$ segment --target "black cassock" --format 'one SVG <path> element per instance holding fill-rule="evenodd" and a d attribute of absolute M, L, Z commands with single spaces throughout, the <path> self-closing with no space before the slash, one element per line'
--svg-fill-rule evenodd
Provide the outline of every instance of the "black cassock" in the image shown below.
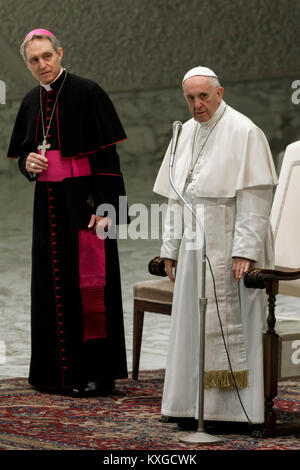
<path fill-rule="evenodd" d="M 107 203 L 115 205 L 118 223 L 119 196 L 126 195 L 115 144 L 127 138 L 110 99 L 96 83 L 65 72 L 51 85 L 51 91 L 42 90 L 43 112 L 45 127 L 49 122 L 59 88 L 65 80 L 57 101 L 47 140 L 51 145 L 51 150 L 60 150 L 63 159 L 88 157 L 92 175 L 67 178 L 60 182 L 35 182 L 32 256 L 31 314 L 31 341 L 32 345 L 29 384 L 44 389 L 66 390 L 83 386 L 90 381 L 109 383 L 117 378 L 127 378 L 127 371 L 119 264 L 117 243 L 115 238 L 105 238 L 105 271 L 106 281 L 104 292 L 106 338 L 84 340 L 82 301 L 79 283 L 79 230 L 86 228 L 99 203 Z M 25 169 L 27 155 L 31 152 L 36 152 L 43 139 L 40 106 L 40 85 L 26 95 L 21 105 L 15 124 L 8 153 L 8 158 L 18 158 L 20 170 L 30 180 L 35 180 Z"/>

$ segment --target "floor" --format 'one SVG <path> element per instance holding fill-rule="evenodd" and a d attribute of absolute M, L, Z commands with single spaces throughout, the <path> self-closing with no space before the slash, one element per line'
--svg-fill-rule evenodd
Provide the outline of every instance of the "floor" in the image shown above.
<path fill-rule="evenodd" d="M 0 378 L 13 377 L 27 377 L 30 355 L 30 263 L 33 184 L 28 182 L 20 175 L 10 177 L 1 175 L 0 180 L 1 189 L 0 212 L 1 225 L 0 232 Z M 160 243 L 159 239 L 143 239 L 133 240 L 128 237 L 119 241 L 119 246 L 125 326 L 128 364 L 129 371 L 132 367 L 132 340 L 133 320 L 132 316 L 133 306 L 132 296 L 133 284 L 138 281 L 151 278 L 147 271 L 148 262 L 151 258 L 159 253 Z M 140 369 L 156 369 L 165 367 L 166 355 L 170 322 L 170 317 L 148 313 L 145 317 Z M 130 204 L 138 201 L 148 206 L 152 203 L 159 202 L 152 193 L 153 176 L 145 174 L 126 181 Z M 300 298 L 278 296 L 277 305 L 277 314 L 282 317 L 294 317 L 300 314 Z"/>

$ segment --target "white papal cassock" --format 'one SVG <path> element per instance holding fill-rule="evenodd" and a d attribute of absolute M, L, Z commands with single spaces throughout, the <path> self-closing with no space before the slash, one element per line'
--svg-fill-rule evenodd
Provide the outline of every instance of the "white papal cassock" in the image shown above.
<path fill-rule="evenodd" d="M 260 290 L 246 289 L 242 281 L 235 281 L 232 274 L 232 257 L 241 257 L 253 260 L 252 266 L 273 267 L 273 238 L 269 220 L 272 198 L 272 188 L 278 182 L 268 143 L 262 131 L 250 120 L 222 101 L 212 118 L 204 123 L 198 123 L 192 118 L 184 124 L 177 145 L 173 174 L 175 184 L 180 193 L 191 203 L 201 218 L 206 235 L 207 253 L 215 279 L 220 318 L 229 355 L 242 401 L 249 417 L 254 424 L 264 421 L 262 346 L 262 331 L 265 321 L 265 293 Z M 168 355 L 162 403 L 162 414 L 177 417 L 198 417 L 199 330 L 198 321 L 198 299 L 201 283 L 199 265 L 201 247 L 195 245 L 191 217 L 185 217 L 183 207 L 169 182 L 169 146 L 155 182 L 154 191 L 169 198 L 169 202 L 161 251 L 162 257 L 178 260 L 174 292 Z M 206 294 L 208 301 L 206 317 L 205 373 L 204 420 L 247 421 L 246 416 L 240 404 L 230 373 L 215 302 L 211 272 L 207 266 L 206 281 Z M 192 168 L 192 178 L 187 178 Z"/>

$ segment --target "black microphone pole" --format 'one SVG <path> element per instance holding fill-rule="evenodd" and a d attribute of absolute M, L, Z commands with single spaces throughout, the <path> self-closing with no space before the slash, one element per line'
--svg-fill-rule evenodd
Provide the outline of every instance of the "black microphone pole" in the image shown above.
<path fill-rule="evenodd" d="M 201 294 L 199 300 L 199 309 L 200 313 L 199 324 L 199 332 L 200 336 L 199 345 L 199 374 L 198 419 L 198 427 L 196 432 L 189 433 L 186 435 L 180 438 L 180 441 L 187 443 L 208 443 L 219 442 L 221 438 L 206 433 L 204 429 L 204 402 L 205 358 L 205 323 L 207 302 L 206 293 L 206 236 L 202 224 L 192 206 L 185 200 L 176 187 L 173 178 L 172 172 L 175 156 L 178 139 L 182 128 L 182 123 L 176 120 L 173 124 L 173 135 L 171 145 L 171 152 L 169 166 L 169 179 L 172 187 L 182 203 L 187 207 L 194 217 L 202 235 L 202 246 L 201 269 Z M 196 233 L 196 241 L 197 239 L 197 231 Z"/>

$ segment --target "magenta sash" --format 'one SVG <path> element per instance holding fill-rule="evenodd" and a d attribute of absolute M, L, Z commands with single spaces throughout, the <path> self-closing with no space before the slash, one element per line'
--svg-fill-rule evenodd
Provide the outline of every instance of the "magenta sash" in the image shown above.
<path fill-rule="evenodd" d="M 80 283 L 80 289 L 82 301 L 83 313 L 84 335 L 84 341 L 91 339 L 107 337 L 106 328 L 106 315 L 104 291 L 106 282 L 105 275 L 105 240 L 101 240 L 92 230 L 79 230 L 79 261 Z"/>
<path fill-rule="evenodd" d="M 88 157 L 84 157 L 76 159 L 62 159 L 60 151 L 52 150 L 48 150 L 45 155 L 48 160 L 48 166 L 47 170 L 39 174 L 38 180 L 44 182 L 61 182 L 64 178 L 86 176 L 90 175 L 91 173 Z M 39 150 L 38 153 L 42 153 Z"/>
<path fill-rule="evenodd" d="M 83 322 L 83 341 L 91 339 L 107 337 L 106 328 L 106 313 L 104 296 L 105 280 L 105 241 L 100 239 L 91 229 L 79 230 L 79 270 L 80 290 L 82 302 Z M 61 182 L 65 178 L 87 176 L 91 174 L 88 157 L 64 160 L 59 151 L 50 151 L 45 152 L 48 160 L 48 170 L 40 173 L 38 181 L 45 182 Z"/>

